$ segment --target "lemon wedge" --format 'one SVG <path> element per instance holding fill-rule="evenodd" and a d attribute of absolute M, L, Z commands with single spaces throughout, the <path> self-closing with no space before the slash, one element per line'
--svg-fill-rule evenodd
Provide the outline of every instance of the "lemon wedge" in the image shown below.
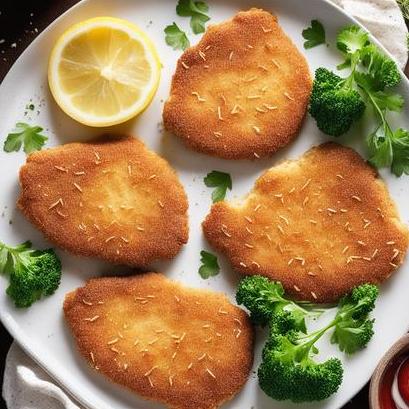
<path fill-rule="evenodd" d="M 48 72 L 49 86 L 56 101 L 65 113 L 82 124 L 97 127 L 109 126 L 124 122 L 142 112 L 150 103 L 158 87 L 160 76 L 160 61 L 154 45 L 144 32 L 135 25 L 125 20 L 109 17 L 97 17 L 79 23 L 71 27 L 59 37 L 51 53 Z"/>

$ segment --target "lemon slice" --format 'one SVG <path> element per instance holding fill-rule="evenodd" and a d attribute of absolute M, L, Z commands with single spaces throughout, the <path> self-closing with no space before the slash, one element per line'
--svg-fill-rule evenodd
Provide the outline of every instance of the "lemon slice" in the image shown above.
<path fill-rule="evenodd" d="M 160 76 L 160 61 L 151 39 L 135 25 L 125 20 L 109 17 L 97 17 L 76 24 L 63 33 L 56 43 L 52 51 L 49 63 L 48 78 L 50 89 L 58 105 L 70 116 L 81 123 L 97 127 L 108 126 L 124 122 L 142 112 L 150 103 L 158 87 Z"/>

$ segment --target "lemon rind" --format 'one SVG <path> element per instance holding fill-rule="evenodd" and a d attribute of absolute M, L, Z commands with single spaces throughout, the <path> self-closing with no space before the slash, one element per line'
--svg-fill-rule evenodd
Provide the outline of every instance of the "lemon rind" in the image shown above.
<path fill-rule="evenodd" d="M 52 94 L 57 103 L 66 114 L 82 124 L 95 127 L 105 127 L 114 125 L 125 122 L 144 111 L 151 103 L 159 85 L 161 73 L 161 65 L 159 57 L 155 47 L 153 43 L 147 35 L 135 24 L 120 18 L 108 17 L 95 17 L 76 24 L 63 33 L 56 43 L 51 53 L 49 61 L 48 74 L 49 86 Z M 135 104 L 115 115 L 103 117 L 86 113 L 72 106 L 69 98 L 61 88 L 58 81 L 57 68 L 64 47 L 77 36 L 91 29 L 99 27 L 107 27 L 114 28 L 125 32 L 132 38 L 138 40 L 144 48 L 147 60 L 152 68 L 152 76 L 151 80 L 146 87 L 147 92 L 141 96 Z"/>

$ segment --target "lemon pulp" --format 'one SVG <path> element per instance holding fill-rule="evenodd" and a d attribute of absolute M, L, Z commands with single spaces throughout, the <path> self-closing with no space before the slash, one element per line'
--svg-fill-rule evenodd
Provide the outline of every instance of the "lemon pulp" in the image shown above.
<path fill-rule="evenodd" d="M 124 122 L 144 110 L 151 101 L 157 89 L 160 76 L 160 62 L 153 44 L 145 34 L 136 26 L 124 20 L 107 17 L 100 17 L 82 22 L 70 28 L 58 40 L 52 52 L 49 67 L 49 82 L 52 93 L 60 107 L 70 116 L 82 123 L 93 126 L 106 126 Z"/>

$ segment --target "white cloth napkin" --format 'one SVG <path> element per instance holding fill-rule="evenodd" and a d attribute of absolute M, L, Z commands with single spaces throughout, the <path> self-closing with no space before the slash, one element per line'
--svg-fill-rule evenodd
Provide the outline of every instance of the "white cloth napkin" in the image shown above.
<path fill-rule="evenodd" d="M 395 0 L 330 0 L 334 3 L 345 10 L 349 14 L 353 16 L 370 31 L 391 54 L 403 70 L 408 60 L 408 33 L 403 16 Z"/>
<path fill-rule="evenodd" d="M 14 342 L 11 347 L 7 355 L 3 386 L 3 397 L 7 404 L 8 409 L 84 409 L 74 402 L 53 380 L 46 372 L 42 369 Z"/>
<path fill-rule="evenodd" d="M 3 396 L 9 409 L 83 409 L 72 400 L 53 380 L 50 376 L 25 354 L 17 344 L 13 343 L 7 356 L 3 387 Z M 407 41 L 408 31 L 399 8 L 395 0 L 331 0 L 351 15 L 357 18 L 384 46 L 394 57 L 401 68 L 405 67 L 408 57 L 408 48 Z"/>

